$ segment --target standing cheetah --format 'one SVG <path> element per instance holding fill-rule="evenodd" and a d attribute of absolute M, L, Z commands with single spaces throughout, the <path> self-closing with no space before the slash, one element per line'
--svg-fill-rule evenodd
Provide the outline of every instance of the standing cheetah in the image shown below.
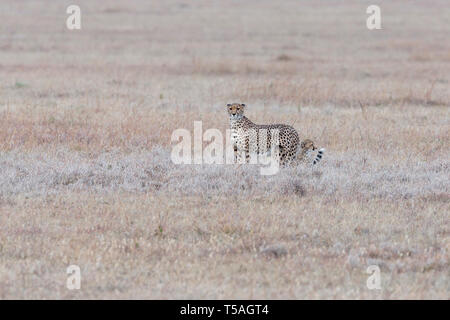
<path fill-rule="evenodd" d="M 306 160 L 310 160 L 311 152 L 317 150 L 317 148 L 314 144 L 312 140 L 308 139 L 303 140 L 300 145 L 301 147 L 301 151 L 298 157 L 300 161 L 306 162 Z M 322 158 L 324 152 L 324 148 L 320 148 L 322 149 L 319 149 L 315 158 L 313 162 L 313 164 L 317 164 Z"/>
<path fill-rule="evenodd" d="M 235 103 L 227 104 L 231 130 L 231 140 L 235 154 L 235 160 L 241 163 L 247 162 L 251 154 L 258 154 L 270 152 L 272 139 L 274 139 L 274 145 L 278 147 L 275 152 L 281 166 L 288 164 L 297 159 L 298 154 L 301 152 L 301 157 L 304 158 L 310 152 L 311 144 L 306 139 L 304 144 L 301 144 L 297 131 L 291 126 L 282 124 L 264 125 L 259 125 L 255 124 L 244 115 L 245 104 Z M 313 163 L 316 164 L 322 156 L 323 150 L 322 148 Z M 312 145 L 314 151 L 316 149 L 313 143 Z"/>

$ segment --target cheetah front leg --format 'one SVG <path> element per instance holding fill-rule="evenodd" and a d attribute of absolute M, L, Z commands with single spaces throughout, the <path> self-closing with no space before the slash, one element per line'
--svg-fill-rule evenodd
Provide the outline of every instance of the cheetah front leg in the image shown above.
<path fill-rule="evenodd" d="M 244 139 L 237 142 L 235 147 L 236 153 L 235 151 L 236 157 L 236 162 L 240 165 L 247 163 L 249 158 L 249 145 L 248 138 L 244 138 Z"/>

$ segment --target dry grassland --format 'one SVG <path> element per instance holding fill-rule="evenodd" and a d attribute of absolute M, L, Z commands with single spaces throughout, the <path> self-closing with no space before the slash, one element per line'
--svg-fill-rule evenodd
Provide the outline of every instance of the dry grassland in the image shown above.
<path fill-rule="evenodd" d="M 449 217 L 450 143 L 450 8 L 446 1 L 380 1 L 383 30 L 369 31 L 366 27 L 368 1 L 123 1 L 77 1 L 82 11 L 82 30 L 70 31 L 65 28 L 67 1 L 9 1 L 0 3 L 0 255 L 0 299 L 186 298 L 335 299 L 446 299 L 450 298 L 449 263 L 450 229 Z M 324 160 L 315 168 L 301 165 L 283 169 L 276 176 L 261 176 L 256 166 L 212 165 L 175 165 L 170 161 L 171 133 L 178 128 L 193 129 L 193 121 L 202 121 L 204 130 L 215 127 L 224 132 L 228 125 L 225 103 L 246 102 L 248 117 L 258 123 L 286 123 L 327 149 Z M 82 277 L 81 290 L 66 289 L 66 267 L 72 264 L 80 265 Z M 366 285 L 368 265 L 380 266 L 382 290 L 369 290 Z"/>

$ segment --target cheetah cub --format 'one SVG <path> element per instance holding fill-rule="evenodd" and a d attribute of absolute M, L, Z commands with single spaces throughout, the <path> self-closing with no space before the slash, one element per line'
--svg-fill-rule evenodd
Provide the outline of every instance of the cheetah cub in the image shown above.
<path fill-rule="evenodd" d="M 278 139 L 273 143 L 278 146 L 275 154 L 279 161 L 280 165 L 284 166 L 298 159 L 300 154 L 300 160 L 304 161 L 309 156 L 311 151 L 316 149 L 311 140 L 306 140 L 301 144 L 297 131 L 291 126 L 282 124 L 262 125 L 255 124 L 244 115 L 245 104 L 237 103 L 227 104 L 227 107 L 231 130 L 231 140 L 235 155 L 235 160 L 240 163 L 247 162 L 251 154 L 260 154 L 270 152 L 272 139 Z M 322 158 L 323 150 L 322 148 L 313 163 L 315 164 Z"/>

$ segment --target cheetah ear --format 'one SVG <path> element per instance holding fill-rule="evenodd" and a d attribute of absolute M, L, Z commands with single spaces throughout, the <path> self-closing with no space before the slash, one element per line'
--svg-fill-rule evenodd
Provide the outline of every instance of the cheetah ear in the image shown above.
<path fill-rule="evenodd" d="M 227 107 L 230 107 L 231 105 L 232 104 L 227 104 Z"/>
<path fill-rule="evenodd" d="M 245 104 L 241 104 L 242 108 L 243 107 L 247 106 Z"/>

